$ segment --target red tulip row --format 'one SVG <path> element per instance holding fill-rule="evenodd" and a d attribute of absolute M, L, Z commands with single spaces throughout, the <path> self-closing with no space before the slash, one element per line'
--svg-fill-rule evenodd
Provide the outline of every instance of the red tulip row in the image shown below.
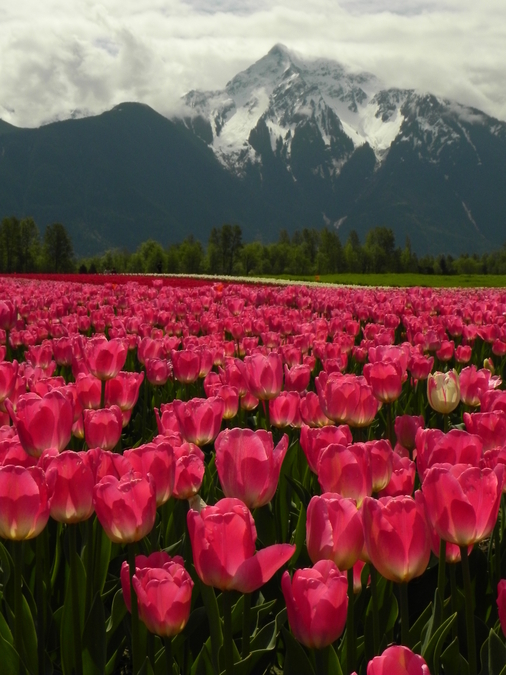
<path fill-rule="evenodd" d="M 477 672 L 506 655 L 498 619 L 506 632 L 506 539 L 503 535 L 506 450 L 506 395 L 500 379 L 506 347 L 506 294 L 501 291 L 462 291 L 271 288 L 216 284 L 198 287 L 131 283 L 98 285 L 0 280 L 0 397 L 0 534 L 6 541 L 0 552 L 4 581 L 0 652 L 21 670 L 44 673 L 48 662 L 64 672 L 114 672 L 127 659 L 133 671 L 252 672 L 280 667 L 286 672 L 392 672 L 393 663 L 399 672 Z M 130 637 L 120 628 L 124 607 L 131 613 Z M 27 647 L 30 621 L 36 636 L 33 655 Z M 485 602 L 475 595 L 480 582 Z M 465 632 L 456 624 L 460 613 Z"/>

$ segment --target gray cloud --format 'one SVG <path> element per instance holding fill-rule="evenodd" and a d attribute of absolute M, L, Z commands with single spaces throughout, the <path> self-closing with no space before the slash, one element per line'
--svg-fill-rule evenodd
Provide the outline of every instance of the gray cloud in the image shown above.
<path fill-rule="evenodd" d="M 105 0 L 101 3 L 63 0 L 18 0 L 0 9 L 0 117 L 18 126 L 36 126 L 45 121 L 68 117 L 75 110 L 95 114 L 126 100 L 145 102 L 166 115 L 177 109 L 180 96 L 192 88 L 221 89 L 232 76 L 262 56 L 278 41 L 307 57 L 322 56 L 335 59 L 353 69 L 373 72 L 389 86 L 413 87 L 471 105 L 501 119 L 506 119 L 506 3 L 502 0 L 482 0 L 479 4 L 466 0 L 346 0 L 314 0 L 310 6 L 303 0 Z"/>

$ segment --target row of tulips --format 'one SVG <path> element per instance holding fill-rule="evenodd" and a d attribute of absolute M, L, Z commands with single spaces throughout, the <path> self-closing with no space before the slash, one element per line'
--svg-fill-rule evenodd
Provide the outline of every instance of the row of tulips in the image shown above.
<path fill-rule="evenodd" d="M 2 598 L 0 653 L 7 672 L 123 673 L 272 673 L 505 672 L 506 590 L 505 518 L 506 396 L 501 380 L 506 344 L 506 293 L 495 291 L 461 291 L 270 288 L 215 284 L 199 287 L 108 283 L 103 286 L 0 280 L 0 515 Z"/>

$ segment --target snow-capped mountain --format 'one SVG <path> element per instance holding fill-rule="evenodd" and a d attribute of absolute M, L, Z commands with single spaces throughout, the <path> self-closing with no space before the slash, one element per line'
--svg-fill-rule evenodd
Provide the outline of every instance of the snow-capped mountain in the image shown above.
<path fill-rule="evenodd" d="M 304 60 L 281 45 L 275 45 L 268 54 L 232 79 L 223 90 L 206 92 L 193 90 L 184 96 L 183 118 L 185 124 L 210 145 L 220 161 L 239 175 L 248 163 L 259 162 L 261 153 L 255 145 L 257 132 L 267 130 L 273 154 L 283 158 L 289 168 L 292 146 L 297 134 L 309 127 L 323 144 L 326 163 L 313 169 L 328 169 L 335 174 L 356 148 L 366 143 L 373 149 L 378 162 L 384 160 L 393 141 L 399 138 L 418 144 L 425 142 L 430 157 L 437 146 L 470 140 L 460 120 L 481 124 L 488 120 L 485 115 L 464 106 L 411 90 L 386 89 L 376 77 L 368 73 L 349 74 L 340 64 L 326 59 Z M 410 136 L 401 128 L 413 118 L 417 119 L 418 129 L 410 128 Z M 495 133 L 505 133 L 505 124 L 497 123 Z"/>
<path fill-rule="evenodd" d="M 297 199 L 309 212 L 319 211 L 319 224 L 335 223 L 345 237 L 352 227 L 362 234 L 377 224 L 393 225 L 399 242 L 407 235 L 416 241 L 422 236 L 430 250 L 431 223 L 434 218 L 460 223 L 448 246 L 461 247 L 466 239 L 487 248 L 497 236 L 497 224 L 490 221 L 492 216 L 501 218 L 500 226 L 506 226 L 506 123 L 492 118 L 478 110 L 413 89 L 388 88 L 373 74 L 350 72 L 336 62 L 324 58 L 309 60 L 295 54 L 282 45 L 275 45 L 264 57 L 236 76 L 220 91 L 191 91 L 183 97 L 183 108 L 177 121 L 204 141 L 222 165 L 244 182 L 256 183 L 268 199 L 280 198 L 281 190 L 287 199 Z M 488 197 L 478 194 L 478 185 L 484 186 Z M 441 213 L 436 216 L 436 194 Z M 414 184 L 405 184 L 409 174 Z M 290 182 L 298 188 L 291 193 Z M 425 232 L 412 232 L 414 226 Z"/>
<path fill-rule="evenodd" d="M 416 253 L 481 253 L 499 248 L 506 242 L 506 123 L 492 118 L 478 110 L 422 92 L 389 88 L 369 73 L 351 73 L 337 63 L 325 59 L 307 60 L 276 44 L 267 55 L 233 78 L 222 91 L 188 93 L 183 100 L 181 117 L 171 120 L 143 104 L 125 102 L 95 117 L 76 110 L 70 119 L 49 123 L 37 129 L 20 129 L 0 120 L 0 216 L 33 217 L 41 228 L 55 221 L 67 226 L 79 253 L 92 253 L 109 247 L 126 246 L 132 249 L 149 237 L 165 243 L 181 241 L 190 234 L 205 243 L 212 228 L 227 222 L 241 225 L 245 242 L 260 237 L 265 243 L 278 239 L 281 228 L 291 233 L 306 228 L 336 227 L 343 245 L 353 229 L 363 243 L 370 229 L 383 225 L 393 230 L 397 244 L 403 247 L 407 237 Z"/>

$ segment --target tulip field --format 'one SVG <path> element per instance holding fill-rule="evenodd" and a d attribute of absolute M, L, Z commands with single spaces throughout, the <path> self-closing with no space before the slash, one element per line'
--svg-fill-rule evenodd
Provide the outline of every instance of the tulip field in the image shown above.
<path fill-rule="evenodd" d="M 0 278 L 0 675 L 221 675 L 437 675 L 506 675 L 506 384 L 506 289 L 372 288 L 246 284 L 208 280 L 143 277 L 75 277 L 49 279 Z"/>

